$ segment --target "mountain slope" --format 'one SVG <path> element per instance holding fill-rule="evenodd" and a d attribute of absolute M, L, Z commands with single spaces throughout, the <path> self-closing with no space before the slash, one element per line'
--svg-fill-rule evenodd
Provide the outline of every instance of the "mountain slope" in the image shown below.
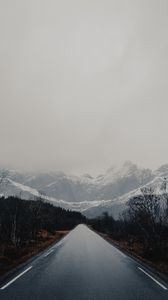
<path fill-rule="evenodd" d="M 125 208 L 129 198 L 140 193 L 141 186 L 152 187 L 156 193 L 160 193 L 164 184 L 164 177 L 168 176 L 168 165 L 161 166 L 159 169 L 153 172 L 148 169 L 141 169 L 131 162 L 127 162 L 120 168 L 113 167 L 107 170 L 107 172 L 94 178 L 87 174 L 81 176 L 67 175 L 61 172 L 52 172 L 39 174 L 37 173 L 24 173 L 8 170 L 0 170 L 0 194 L 7 196 L 12 195 L 16 195 L 26 199 L 41 197 L 46 201 L 53 203 L 54 205 L 83 212 L 86 215 L 91 217 L 99 215 L 105 211 L 107 211 L 117 217 Z"/>

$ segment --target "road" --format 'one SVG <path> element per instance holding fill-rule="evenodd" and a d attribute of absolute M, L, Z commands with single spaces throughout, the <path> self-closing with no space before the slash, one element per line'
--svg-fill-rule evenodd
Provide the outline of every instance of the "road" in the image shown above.
<path fill-rule="evenodd" d="M 119 300 L 160 300 L 168 299 L 168 285 L 134 260 L 124 254 L 107 242 L 101 237 L 84 225 L 79 225 L 66 236 L 65 238 L 45 252 L 31 263 L 3 283 L 0 289 L 0 299 L 7 300 L 51 300 Z"/>

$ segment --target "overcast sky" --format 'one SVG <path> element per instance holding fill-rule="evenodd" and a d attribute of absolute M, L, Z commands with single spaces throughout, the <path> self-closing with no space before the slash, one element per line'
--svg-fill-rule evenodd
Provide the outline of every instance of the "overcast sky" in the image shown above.
<path fill-rule="evenodd" d="M 61 170 L 72 173 L 85 173 L 98 174 L 113 164 L 117 164 L 129 159 L 143 166 L 154 168 L 168 161 L 168 33 L 168 0 L 162 0 L 16 0 L 0 0 L 0 35 L 1 39 L 0 56 L 0 165 L 16 168 Z"/>

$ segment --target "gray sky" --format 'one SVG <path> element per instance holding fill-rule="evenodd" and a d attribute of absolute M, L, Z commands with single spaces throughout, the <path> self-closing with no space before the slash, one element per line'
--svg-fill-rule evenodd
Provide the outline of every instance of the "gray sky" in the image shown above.
<path fill-rule="evenodd" d="M 57 169 L 75 173 L 89 172 L 93 174 L 99 173 L 111 165 L 122 162 L 129 159 L 143 166 L 154 168 L 163 163 L 168 162 L 168 139 L 167 135 L 168 117 L 168 17 L 168 0 L 162 0 L 54 0 L 0 0 L 0 34 L 1 38 L 0 57 L 0 164 L 15 167 L 22 167 L 30 169 Z"/>

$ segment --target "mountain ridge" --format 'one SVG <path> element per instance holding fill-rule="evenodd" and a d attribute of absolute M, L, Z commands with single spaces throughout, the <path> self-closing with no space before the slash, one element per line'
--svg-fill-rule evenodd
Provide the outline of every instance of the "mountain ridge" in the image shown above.
<path fill-rule="evenodd" d="M 149 169 L 141 168 L 131 162 L 125 162 L 122 168 L 114 167 L 108 169 L 106 173 L 95 177 L 85 174 L 81 176 L 71 175 L 67 175 L 62 172 L 52 172 L 40 173 L 26 172 L 22 173 L 14 170 L 0 170 L 0 194 L 5 196 L 16 195 L 28 199 L 41 197 L 43 199 L 61 207 L 80 211 L 87 215 L 92 216 L 99 215 L 103 212 L 106 211 L 117 216 L 124 208 L 129 198 L 139 193 L 142 186 L 156 186 L 159 193 L 164 177 L 168 176 L 168 164 L 163 165 L 154 171 Z"/>

